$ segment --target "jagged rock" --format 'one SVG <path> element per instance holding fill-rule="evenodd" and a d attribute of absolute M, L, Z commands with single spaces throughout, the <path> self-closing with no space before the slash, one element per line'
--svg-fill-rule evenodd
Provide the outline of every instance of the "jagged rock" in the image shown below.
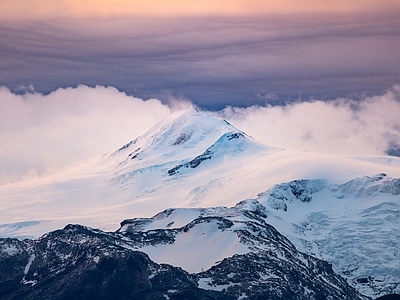
<path fill-rule="evenodd" d="M 133 219 L 122 222 L 120 230 L 111 233 L 78 225 L 68 225 L 64 229 L 51 232 L 35 240 L 0 239 L 1 250 L 0 261 L 0 283 L 1 299 L 152 299 L 213 299 L 217 300 L 244 299 L 369 299 L 360 294 L 340 277 L 334 273 L 330 264 L 300 252 L 283 236 L 264 221 L 265 212 L 261 204 L 254 200 L 243 201 L 233 208 L 224 208 L 167 210 L 149 219 Z M 215 248 L 209 249 L 212 253 L 219 250 L 217 241 L 232 241 L 238 245 L 233 254 L 218 261 L 204 271 L 190 273 L 180 267 L 169 264 L 155 262 L 144 252 L 149 251 L 153 256 L 156 251 L 175 252 L 178 260 L 193 255 L 192 251 L 202 251 L 202 243 L 193 245 L 192 241 L 202 239 L 206 241 L 211 239 Z M 179 227 L 169 225 L 174 219 L 176 224 L 186 214 L 194 216 L 189 222 Z M 199 267 L 204 262 L 198 261 Z M 148 229 L 154 226 L 159 229 Z"/>

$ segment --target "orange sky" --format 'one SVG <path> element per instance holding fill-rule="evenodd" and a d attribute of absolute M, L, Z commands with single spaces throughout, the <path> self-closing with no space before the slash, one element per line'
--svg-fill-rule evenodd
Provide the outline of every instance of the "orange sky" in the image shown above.
<path fill-rule="evenodd" d="M 230 16 L 247 15 L 299 13 L 301 14 L 316 13 L 377 13 L 399 11 L 398 0 L 337 0 L 333 1 L 315 0 L 229 0 L 222 1 L 218 0 L 137 0 L 57 0 L 0 0 L 0 20 L 4 21 L 25 20 L 40 20 L 64 18 L 110 18 L 136 16 L 161 16 L 165 17 L 221 15 Z"/>

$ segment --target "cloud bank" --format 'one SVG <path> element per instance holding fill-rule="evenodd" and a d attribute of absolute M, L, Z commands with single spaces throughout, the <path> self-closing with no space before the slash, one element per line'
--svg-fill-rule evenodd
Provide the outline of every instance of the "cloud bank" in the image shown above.
<path fill-rule="evenodd" d="M 0 183 L 38 175 L 43 175 L 73 164 L 83 162 L 87 159 L 116 149 L 125 143 L 141 134 L 170 113 L 171 109 L 157 100 L 143 100 L 129 96 L 115 88 L 98 86 L 92 89 L 86 86 L 79 86 L 75 88 L 59 89 L 48 95 L 33 92 L 22 95 L 13 94 L 7 87 L 0 87 Z"/>
<path fill-rule="evenodd" d="M 391 90 L 380 96 L 366 97 L 362 100 L 344 99 L 337 99 L 329 102 L 318 100 L 294 103 L 286 106 L 268 106 L 264 107 L 256 106 L 244 108 L 227 107 L 218 114 L 227 119 L 234 125 L 251 135 L 256 139 L 270 145 L 319 152 L 346 155 L 380 155 L 400 148 L 400 86 L 396 85 Z"/>
<path fill-rule="evenodd" d="M 175 110 L 185 109 L 191 104 L 185 99 L 175 99 L 171 96 L 168 104 L 164 104 L 155 99 L 144 100 L 130 96 L 112 87 L 99 86 L 92 88 L 82 85 L 75 88 L 61 88 L 47 95 L 35 92 L 31 86 L 23 89 L 27 92 L 23 95 L 15 94 L 5 87 L 0 87 L 0 184 L 40 175 L 46 175 L 74 164 L 78 164 L 98 155 L 115 150 L 141 134 Z M 274 146 L 320 152 L 348 155 L 366 155 L 383 154 L 390 149 L 400 149 L 400 86 L 396 86 L 382 95 L 369 97 L 359 100 L 341 98 L 329 102 L 316 100 L 285 105 L 250 106 L 246 108 L 230 107 L 213 113 L 225 118 L 237 127 L 260 141 Z"/>
<path fill-rule="evenodd" d="M 155 98 L 165 101 L 170 96 L 188 98 L 200 107 L 216 110 L 223 108 L 227 105 L 244 107 L 256 104 L 292 102 L 300 99 L 307 100 L 311 98 L 328 99 L 378 94 L 400 82 L 400 51 L 394 51 L 400 48 L 400 18 L 388 14 L 295 14 L 251 16 L 210 16 L 170 18 L 126 18 L 47 20 L 16 22 L 0 22 L 0 85 L 5 85 L 15 92 L 19 87 L 33 84 L 36 90 L 46 94 L 58 89 L 83 84 L 93 87 L 97 85 L 113 86 L 131 95 L 142 98 Z"/>

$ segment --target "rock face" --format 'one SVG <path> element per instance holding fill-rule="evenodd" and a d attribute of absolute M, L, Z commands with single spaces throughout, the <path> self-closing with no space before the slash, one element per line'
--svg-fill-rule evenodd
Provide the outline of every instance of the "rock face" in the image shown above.
<path fill-rule="evenodd" d="M 302 202 L 310 202 L 312 199 L 312 194 L 321 191 L 325 186 L 325 182 L 322 180 L 295 180 L 290 182 L 276 185 L 269 191 L 268 204 L 270 207 L 276 210 L 282 210 L 287 211 L 287 204 L 292 202 L 294 200 L 299 200 Z M 259 196 L 263 196 L 262 192 Z"/>
<path fill-rule="evenodd" d="M 195 278 L 179 268 L 164 264 L 153 263 L 144 252 L 133 251 L 117 245 L 118 238 L 111 234 L 76 225 L 70 225 L 63 229 L 50 233 L 35 241 L 1 240 L 2 244 L 17 248 L 19 250 L 9 254 L 3 251 L 0 263 L 1 269 L 0 285 L 1 299 L 166 299 L 170 294 L 172 299 L 226 299 L 217 293 L 198 288 Z M 7 272 L 5 265 L 12 272 Z"/>
<path fill-rule="evenodd" d="M 63 229 L 49 233 L 35 240 L 0 239 L 0 287 L 1 299 L 368 299 L 347 284 L 345 280 L 334 273 L 330 264 L 300 252 L 283 236 L 272 227 L 264 222 L 265 212 L 262 205 L 253 200 L 243 202 L 232 208 L 222 208 L 187 210 L 167 210 L 149 219 L 135 219 L 123 221 L 121 229 L 116 232 L 109 233 L 78 225 L 69 225 Z M 201 244 L 192 244 L 197 239 L 202 240 L 205 234 L 205 240 L 221 239 L 225 242 L 230 240 L 237 244 L 230 256 L 214 262 L 210 268 L 203 269 L 204 264 L 201 260 L 187 268 L 200 268 L 200 272 L 188 272 L 180 267 L 158 262 L 157 260 L 168 260 L 168 251 L 174 251 L 178 259 L 197 251 L 201 254 L 202 248 Z M 216 243 L 211 253 L 221 251 Z M 155 263 L 145 252 L 157 259 Z M 183 222 L 184 217 L 190 222 Z"/>
<path fill-rule="evenodd" d="M 296 257 L 290 250 L 283 251 L 284 257 L 271 251 L 263 251 L 241 255 L 235 255 L 232 257 L 224 259 L 221 263 L 207 271 L 198 274 L 200 288 L 214 290 L 225 289 L 224 293 L 235 299 L 241 296 L 245 299 L 341 299 L 363 299 L 360 295 L 347 285 L 343 279 L 335 275 L 330 265 L 323 261 L 316 261 L 307 257 Z"/>

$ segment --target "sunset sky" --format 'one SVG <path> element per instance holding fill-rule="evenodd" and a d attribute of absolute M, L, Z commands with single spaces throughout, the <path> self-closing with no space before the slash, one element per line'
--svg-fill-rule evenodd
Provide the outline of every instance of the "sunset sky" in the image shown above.
<path fill-rule="evenodd" d="M 356 97 L 381 93 L 400 82 L 400 39 L 400 9 L 396 0 L 318 1 L 155 1 L 71 1 L 3 0 L 0 4 L 0 83 L 19 93 L 32 84 L 36 91 L 46 93 L 61 87 L 75 86 L 79 84 L 113 86 L 131 95 L 144 98 L 156 97 L 164 101 L 171 97 L 186 98 L 205 108 L 219 109 L 228 105 L 245 106 L 270 102 L 288 102 L 311 98 L 331 99 L 348 96 Z"/>
<path fill-rule="evenodd" d="M 170 112 L 192 103 L 203 109 L 215 111 L 222 116 L 228 116 L 267 143 L 309 150 L 345 154 L 369 154 L 400 153 L 400 96 L 400 6 L 397 0 L 282 1 L 254 0 L 209 1 L 121 0 L 56 1 L 44 0 L 1 0 L 0 5 L 0 134 L 2 145 L 0 152 L 0 177 L 13 174 L 17 177 L 33 168 L 35 173 L 50 166 L 68 164 L 63 160 L 74 161 L 110 150 L 134 138 Z M 320 111 L 330 115 L 329 125 Z M 49 149 L 57 143 L 55 150 Z"/>
<path fill-rule="evenodd" d="M 1 19 L 10 21 L 21 20 L 29 20 L 70 19 L 136 17 L 140 16 L 151 17 L 163 17 L 210 16 L 244 16 L 286 14 L 313 14 L 320 13 L 329 14 L 333 13 L 346 14 L 361 14 L 370 13 L 377 14 L 381 13 L 392 14 L 399 10 L 397 0 L 345 0 L 329 1 L 307 0 L 234 0 L 230 1 L 206 0 L 201 1 L 187 0 L 101 0 L 90 0 L 84 1 L 68 0 L 53 1 L 49 0 L 3 0 L 0 5 L 1 11 Z"/>

